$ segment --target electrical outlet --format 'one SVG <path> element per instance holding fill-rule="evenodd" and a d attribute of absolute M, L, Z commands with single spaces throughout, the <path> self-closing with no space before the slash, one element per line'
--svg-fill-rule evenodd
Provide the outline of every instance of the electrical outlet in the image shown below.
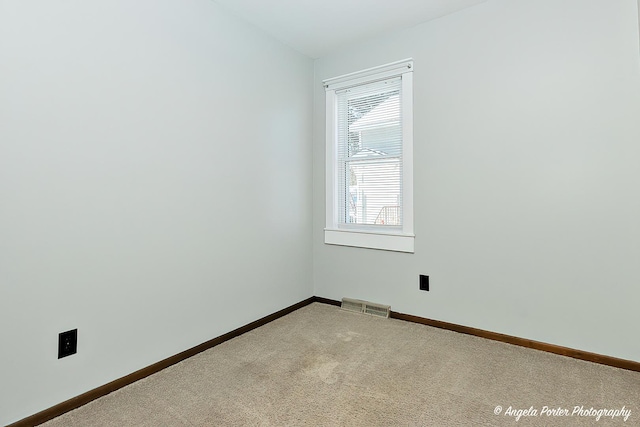
<path fill-rule="evenodd" d="M 67 331 L 59 334 L 58 359 L 72 355 L 77 352 L 77 329 Z"/>
<path fill-rule="evenodd" d="M 424 275 L 420 275 L 419 278 L 419 289 L 425 291 L 429 291 L 429 276 Z"/>

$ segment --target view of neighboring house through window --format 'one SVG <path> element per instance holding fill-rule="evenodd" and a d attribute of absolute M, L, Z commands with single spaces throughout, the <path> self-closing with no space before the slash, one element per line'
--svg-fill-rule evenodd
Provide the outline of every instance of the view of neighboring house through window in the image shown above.
<path fill-rule="evenodd" d="M 325 243 L 409 252 L 413 252 L 413 246 L 412 119 L 412 83 L 413 61 L 406 60 L 325 81 L 327 100 L 327 225 L 325 231 Z"/>
<path fill-rule="evenodd" d="M 388 80 L 337 92 L 338 106 L 338 197 L 340 204 L 340 223 L 394 226 L 401 226 L 402 222 L 401 208 L 402 194 L 402 129 L 400 121 L 400 78 Z"/>

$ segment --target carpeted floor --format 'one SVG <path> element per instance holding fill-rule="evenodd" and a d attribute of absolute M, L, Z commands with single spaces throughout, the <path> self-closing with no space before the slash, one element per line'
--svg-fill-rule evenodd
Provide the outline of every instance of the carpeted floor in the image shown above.
<path fill-rule="evenodd" d="M 613 425 L 640 426 L 640 373 L 618 369 L 393 319 L 383 319 L 342 311 L 337 307 L 314 303 L 255 330 L 231 340 L 44 424 L 48 427 L 97 426 L 490 426 L 514 425 L 531 426 Z M 544 407 L 569 411 L 567 415 L 549 415 L 541 413 Z M 517 410 L 534 409 L 517 419 Z M 601 410 L 618 410 L 618 416 Z M 501 414 L 495 415 L 497 405 L 502 407 Z"/>

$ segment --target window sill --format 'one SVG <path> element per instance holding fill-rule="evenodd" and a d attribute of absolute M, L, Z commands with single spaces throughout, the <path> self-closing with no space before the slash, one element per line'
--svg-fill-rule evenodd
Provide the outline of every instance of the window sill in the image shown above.
<path fill-rule="evenodd" d="M 385 233 L 366 230 L 361 231 L 334 229 L 325 229 L 325 244 L 374 249 L 410 253 L 414 253 L 414 235 Z"/>

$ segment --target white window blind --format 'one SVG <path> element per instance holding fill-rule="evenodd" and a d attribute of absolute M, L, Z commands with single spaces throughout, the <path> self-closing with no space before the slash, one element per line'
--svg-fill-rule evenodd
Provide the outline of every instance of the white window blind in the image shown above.
<path fill-rule="evenodd" d="M 383 226 L 387 228 L 402 228 L 402 180 L 403 176 L 402 165 L 403 146 L 402 123 L 401 77 L 396 77 L 336 91 L 337 109 L 337 182 L 338 222 L 344 225 L 350 224 Z"/>

